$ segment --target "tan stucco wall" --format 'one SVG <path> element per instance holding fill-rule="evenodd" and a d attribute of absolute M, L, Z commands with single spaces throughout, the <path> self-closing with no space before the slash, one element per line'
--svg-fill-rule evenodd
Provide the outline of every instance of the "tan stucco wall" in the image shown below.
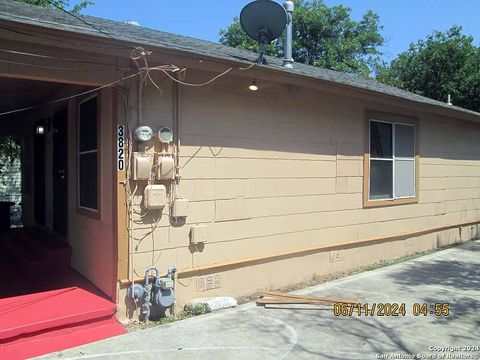
<path fill-rule="evenodd" d="M 179 270 L 332 243 L 386 236 L 480 219 L 480 146 L 476 140 L 480 135 L 479 124 L 414 111 L 394 105 L 380 104 L 303 88 L 274 83 L 260 84 L 261 91 L 254 93 L 247 90 L 245 80 L 230 78 L 211 87 L 201 88 L 182 87 L 180 93 L 181 178 L 177 196 L 190 199 L 190 212 L 185 224 L 171 224 L 164 214 L 154 226 L 160 213 L 154 212 L 146 216 L 134 215 L 134 265 L 136 277 L 142 277 L 147 266 L 156 265 L 162 273 L 174 264 Z M 478 236 L 478 227 L 472 226 L 460 230 L 456 229 L 356 248 L 340 250 L 340 261 L 333 261 L 331 251 L 315 252 L 247 266 L 208 271 L 180 278 L 177 284 L 178 304 L 194 297 L 247 294 L 257 289 L 278 287 L 306 279 L 315 274 L 325 274 L 429 249 Z M 366 123 L 364 118 L 366 109 L 419 117 L 420 183 L 419 204 L 363 209 L 362 189 Z M 170 83 L 163 81 L 163 97 L 152 87 L 145 88 L 143 122 L 155 128 L 172 125 L 172 103 Z M 196 224 L 207 224 L 210 235 L 208 243 L 197 248 L 189 244 L 190 227 Z M 221 288 L 197 292 L 197 276 L 221 274 Z M 140 195 L 135 197 L 135 204 L 142 202 Z M 138 194 L 142 194 L 144 185 L 140 184 Z"/>

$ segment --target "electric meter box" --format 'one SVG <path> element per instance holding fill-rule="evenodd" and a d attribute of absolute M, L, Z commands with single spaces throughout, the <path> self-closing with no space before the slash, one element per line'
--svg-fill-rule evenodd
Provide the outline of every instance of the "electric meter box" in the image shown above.
<path fill-rule="evenodd" d="M 137 153 L 137 152 L 133 154 L 133 180 L 149 180 L 151 176 L 152 169 L 153 163 L 153 155 L 149 154 Z"/>
<path fill-rule="evenodd" d="M 175 218 L 183 218 L 188 216 L 189 208 L 189 200 L 185 199 L 175 199 L 173 203 L 172 212 L 172 216 Z"/>
<path fill-rule="evenodd" d="M 166 205 L 167 199 L 166 187 L 163 185 L 147 185 L 144 190 L 144 205 L 146 209 L 151 210 L 163 209 Z"/>
<path fill-rule="evenodd" d="M 200 225 L 196 225 L 191 227 L 190 234 L 190 239 L 191 243 L 195 245 L 195 244 L 204 243 L 208 242 L 209 233 L 207 225 L 202 224 Z"/>
<path fill-rule="evenodd" d="M 157 179 L 160 180 L 174 180 L 175 176 L 175 162 L 173 157 L 163 156 L 157 156 Z"/>

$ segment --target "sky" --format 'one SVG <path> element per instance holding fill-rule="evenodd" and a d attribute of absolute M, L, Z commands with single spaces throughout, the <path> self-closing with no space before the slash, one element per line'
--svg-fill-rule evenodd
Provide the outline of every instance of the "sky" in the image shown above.
<path fill-rule="evenodd" d="M 385 45 L 382 49 L 384 60 L 391 61 L 401 52 L 407 49 L 410 43 L 419 39 L 424 38 L 434 30 L 446 31 L 453 25 L 462 25 L 465 33 L 473 36 L 476 46 L 480 45 L 480 0 L 324 0 L 328 6 L 343 5 L 352 9 L 351 15 L 354 20 L 359 20 L 366 11 L 372 10 L 380 16 L 380 21 L 384 28 L 382 34 L 386 40 Z M 141 26 L 216 42 L 219 40 L 219 30 L 230 25 L 234 16 L 239 16 L 241 9 L 251 0 L 94 0 L 95 4 L 83 10 L 82 14 L 101 17 L 119 21 L 128 20 L 137 21 Z M 71 1 L 72 4 L 79 1 Z"/>

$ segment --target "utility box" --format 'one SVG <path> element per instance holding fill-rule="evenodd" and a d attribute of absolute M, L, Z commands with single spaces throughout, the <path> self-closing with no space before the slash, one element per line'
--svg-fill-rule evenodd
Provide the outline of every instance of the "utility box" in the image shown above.
<path fill-rule="evenodd" d="M 151 177 L 153 162 L 153 154 L 146 154 L 135 152 L 133 155 L 133 180 L 149 180 Z"/>
<path fill-rule="evenodd" d="M 183 218 L 188 216 L 189 208 L 189 200 L 185 199 L 175 199 L 173 203 L 172 210 L 172 216 L 175 218 Z"/>
<path fill-rule="evenodd" d="M 196 225 L 191 227 L 190 234 L 190 240 L 192 244 L 207 243 L 209 235 L 208 226 L 203 224 L 201 225 Z"/>
<path fill-rule="evenodd" d="M 160 180 L 174 180 L 175 176 L 175 162 L 173 157 L 165 156 L 157 156 L 157 179 Z"/>
<path fill-rule="evenodd" d="M 166 188 L 164 185 L 149 185 L 145 187 L 144 194 L 144 205 L 146 209 L 151 210 L 163 209 L 165 207 L 167 199 Z"/>

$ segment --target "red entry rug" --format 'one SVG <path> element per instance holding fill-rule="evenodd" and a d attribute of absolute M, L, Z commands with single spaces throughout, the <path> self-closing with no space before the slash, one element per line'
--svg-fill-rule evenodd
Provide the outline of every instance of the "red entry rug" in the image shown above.
<path fill-rule="evenodd" d="M 25 359 L 74 347 L 126 333 L 115 317 L 116 305 L 101 297 L 79 288 L 73 287 L 63 289 L 20 296 L 0 299 L 0 359 Z"/>

